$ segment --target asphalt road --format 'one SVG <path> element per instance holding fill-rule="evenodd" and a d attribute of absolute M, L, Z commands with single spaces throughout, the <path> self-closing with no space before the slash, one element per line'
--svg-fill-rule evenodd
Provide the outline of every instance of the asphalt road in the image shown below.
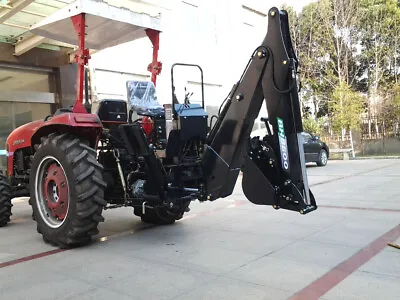
<path fill-rule="evenodd" d="M 241 192 L 240 179 L 232 197 L 211 203 L 193 203 L 190 211 L 182 220 L 171 226 L 155 227 L 142 224 L 129 208 L 106 211 L 104 215 L 106 219 L 95 242 L 84 248 L 60 251 L 44 243 L 36 230 L 35 222 L 31 220 L 31 211 L 26 199 L 16 199 L 10 226 L 0 229 L 0 300 L 35 299 L 147 299 L 274 299 L 326 299 L 400 299 L 400 250 L 387 246 L 388 242 L 400 242 L 400 160 L 364 160 L 359 161 L 330 161 L 326 167 L 308 167 L 309 183 L 319 206 L 318 210 L 304 216 L 297 213 L 256 206 L 247 201 Z"/>

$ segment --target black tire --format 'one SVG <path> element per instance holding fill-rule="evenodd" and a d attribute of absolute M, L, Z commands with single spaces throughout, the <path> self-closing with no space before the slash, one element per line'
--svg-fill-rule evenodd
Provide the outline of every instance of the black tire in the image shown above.
<path fill-rule="evenodd" d="M 10 222 L 10 218 L 12 214 L 11 209 L 13 205 L 12 206 L 11 199 L 11 189 L 7 179 L 1 172 L 0 174 L 0 227 L 4 227 L 5 226 Z"/>
<path fill-rule="evenodd" d="M 185 203 L 183 207 L 176 210 L 170 210 L 164 207 L 160 207 L 152 209 L 146 209 L 143 215 L 141 209 L 139 214 L 139 208 L 135 208 L 135 214 L 140 216 L 142 222 L 157 225 L 169 225 L 175 223 L 175 221 L 181 219 L 185 212 L 189 210 L 190 201 Z"/>
<path fill-rule="evenodd" d="M 32 208 L 32 201 L 31 203 L 32 199 L 33 198 L 29 198 L 28 203 Z M 31 214 L 32 220 L 36 221 L 35 220 L 35 217 L 32 209 L 32 216 Z"/>
<path fill-rule="evenodd" d="M 41 139 L 41 143 L 37 148 L 32 163 L 30 179 L 30 188 L 31 202 L 35 219 L 37 223 L 37 230 L 43 237 L 44 241 L 60 248 L 67 248 L 80 246 L 88 244 L 94 235 L 98 234 L 98 224 L 104 221 L 102 214 L 103 207 L 108 203 L 104 200 L 104 191 L 106 184 L 102 178 L 103 167 L 96 159 L 96 151 L 88 146 L 87 142 L 68 134 L 53 134 Z"/>
<path fill-rule="evenodd" d="M 328 161 L 328 155 L 326 150 L 325 149 L 321 149 L 321 151 L 320 151 L 317 163 L 317 166 L 326 166 Z"/>
<path fill-rule="evenodd" d="M 176 217 L 172 215 L 169 215 L 167 210 L 165 209 L 148 209 L 145 214 L 141 216 L 141 220 L 143 223 L 147 223 L 157 225 L 168 225 L 172 224 L 176 221 Z"/>

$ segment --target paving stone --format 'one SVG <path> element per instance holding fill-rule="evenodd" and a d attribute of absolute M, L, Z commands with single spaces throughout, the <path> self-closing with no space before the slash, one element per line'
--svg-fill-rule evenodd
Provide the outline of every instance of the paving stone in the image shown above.
<path fill-rule="evenodd" d="M 266 256 L 243 266 L 226 275 L 228 277 L 270 287 L 282 289 L 287 291 L 296 292 L 306 286 L 311 282 L 315 280 L 330 270 L 330 268 L 319 266 L 315 264 L 298 261 L 286 260 Z"/>
<path fill-rule="evenodd" d="M 75 299 L 84 300 L 102 300 L 100 299 L 109 300 L 134 300 L 139 298 L 134 298 L 133 296 L 124 294 L 114 291 L 108 289 L 106 288 L 96 287 L 91 290 L 86 291 L 69 298 L 64 298 L 64 300 L 77 300 Z"/>
<path fill-rule="evenodd" d="M 381 299 L 400 300 L 400 279 L 380 275 L 371 273 L 357 272 L 352 274 L 322 297 L 327 300 L 374 300 Z"/>
<path fill-rule="evenodd" d="M 195 289 L 172 299 L 175 300 L 184 300 L 188 299 L 205 300 L 241 300 L 245 299 L 258 300 L 284 300 L 291 296 L 291 292 L 261 285 L 254 284 L 243 281 L 222 277 L 211 282 L 201 285 Z"/>
<path fill-rule="evenodd" d="M 73 279 L 68 276 L 59 275 L 44 269 L 26 270 L 24 275 L 24 270 L 17 274 L 5 276 L 1 276 L 0 286 L 1 296 L 1 300 L 23 300 L 27 299 L 38 300 L 45 300 L 64 299 L 68 297 L 72 297 L 80 293 L 93 289 L 93 284 L 86 281 Z"/>
<path fill-rule="evenodd" d="M 99 224 L 100 233 L 96 238 L 103 238 L 86 247 L 65 251 L 0 269 L 0 300 L 30 299 L 142 299 L 146 300 L 175 299 L 286 299 L 329 271 L 333 267 L 398 224 L 400 219 L 400 213 L 376 211 L 375 208 L 398 208 L 400 204 L 399 168 L 400 161 L 369 160 L 365 161 L 330 161 L 326 167 L 318 168 L 310 165 L 307 169 L 312 190 L 320 207 L 316 212 L 303 216 L 295 212 L 280 210 L 276 211 L 270 207 L 252 205 L 241 192 L 240 177 L 236 185 L 234 195 L 214 202 L 201 203 L 193 202 L 190 211 L 182 220 L 171 226 L 148 226 L 132 213 L 131 207 L 103 212 L 107 222 Z M 399 299 L 400 279 L 398 261 L 399 250 L 388 246 L 320 299 Z M 31 208 L 26 201 L 15 202 L 11 225 L 0 229 L 0 263 L 56 249 L 45 244 L 36 230 L 36 224 L 31 218 Z M 324 207 L 325 205 L 365 207 L 371 210 L 357 210 Z"/>
<path fill-rule="evenodd" d="M 383 251 L 378 254 L 365 264 L 358 269 L 365 272 L 373 273 L 390 276 L 397 277 L 400 284 L 400 249 L 396 252 L 392 251 Z"/>
<path fill-rule="evenodd" d="M 287 260 L 299 262 L 315 264 L 319 266 L 333 268 L 359 251 L 359 247 L 355 247 L 314 242 L 308 241 L 297 241 L 275 252 L 268 256 L 270 258 L 278 258 L 282 260 Z"/>
<path fill-rule="evenodd" d="M 140 299 L 144 300 L 153 299 L 161 300 L 166 299 L 170 299 L 184 293 L 194 289 L 205 282 L 210 282 L 215 280 L 216 276 L 211 274 L 195 271 L 184 268 L 143 260 L 140 266 L 136 265 L 134 269 L 131 269 L 136 273 L 132 276 L 127 276 L 123 279 L 112 282 L 106 287 L 109 289 L 124 293 L 134 297 L 134 299 Z"/>

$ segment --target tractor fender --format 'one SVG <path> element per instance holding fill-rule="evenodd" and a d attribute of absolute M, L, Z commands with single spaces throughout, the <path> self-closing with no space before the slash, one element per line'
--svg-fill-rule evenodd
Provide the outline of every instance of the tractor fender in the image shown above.
<path fill-rule="evenodd" d="M 7 138 L 7 157 L 8 155 L 7 172 L 8 176 L 13 176 L 13 161 L 15 151 L 25 148 L 30 148 L 34 153 L 34 144 L 40 144 L 41 138 L 48 135 L 53 132 L 64 133 L 68 132 L 73 134 L 88 141 L 90 147 L 97 148 L 97 143 L 100 137 L 102 130 L 102 123 L 98 116 L 94 114 L 76 113 L 62 113 L 62 114 L 53 116 L 53 117 L 35 121 L 25 124 L 15 129 Z"/>
<path fill-rule="evenodd" d="M 76 113 L 63 113 L 63 114 L 53 117 L 49 121 L 44 121 L 42 125 L 35 131 L 31 138 L 31 144 L 32 148 L 35 144 L 39 144 L 41 137 L 45 136 L 53 132 L 64 133 L 68 132 L 80 137 L 89 141 L 91 147 L 96 148 L 99 139 L 102 131 L 102 125 L 101 121 L 98 116 L 94 114 Z"/>

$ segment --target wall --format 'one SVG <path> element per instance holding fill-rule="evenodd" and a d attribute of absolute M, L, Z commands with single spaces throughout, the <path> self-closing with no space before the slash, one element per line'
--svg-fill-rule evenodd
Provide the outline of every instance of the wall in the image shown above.
<path fill-rule="evenodd" d="M 361 147 L 360 154 L 365 155 L 381 155 L 385 154 L 390 155 L 400 155 L 400 138 L 383 138 L 385 139 L 373 140 L 368 140 L 364 141 L 361 143 Z"/>
<path fill-rule="evenodd" d="M 279 6 L 285 1 L 281 0 L 271 3 L 252 0 L 220 0 L 216 1 L 208 0 L 171 0 L 167 1 L 159 0 L 145 0 L 161 7 L 156 9 L 162 13 L 164 29 L 161 35 L 160 59 L 163 63 L 163 72 L 159 77 L 157 86 L 159 98 L 163 103 L 169 103 L 171 99 L 170 69 L 173 63 L 180 62 L 198 64 L 204 69 L 205 92 L 206 104 L 209 109 L 215 111 L 223 101 L 233 85 L 240 77 L 252 52 L 259 44 L 266 34 L 267 22 L 265 16 L 271 6 Z M 147 66 L 152 57 L 152 46 L 148 38 L 101 51 L 93 55 L 90 63 L 96 84 L 95 89 L 99 98 L 113 97 L 126 99 L 125 81 L 129 79 L 142 78 L 148 78 Z M 68 106 L 75 100 L 74 91 L 76 87 L 73 68 L 68 63 L 67 50 L 63 48 L 61 52 L 36 48 L 18 57 L 13 55 L 14 50 L 12 44 L 0 43 L 0 61 L 31 66 L 54 67 L 65 66 L 57 75 L 57 89 L 62 106 Z M 178 96 L 183 95 L 183 89 L 185 85 L 193 89 L 195 93 L 192 100 L 198 100 L 202 97 L 199 92 L 199 74 L 186 69 L 182 72 L 177 70 L 176 77 Z M 264 106 L 260 115 L 267 115 Z"/>
<path fill-rule="evenodd" d="M 64 48 L 61 52 L 35 48 L 20 56 L 15 56 L 13 45 L 6 43 L 0 43 L 0 170 L 6 169 L 5 142 L 10 132 L 19 126 L 44 117 L 55 111 L 57 103 L 60 99 L 57 94 L 56 80 L 54 70 L 59 66 L 68 64 L 68 58 Z M 73 84 L 71 88 L 75 88 Z"/>
<path fill-rule="evenodd" d="M 69 60 L 68 49 L 60 47 L 60 51 L 49 50 L 47 49 L 35 48 L 19 56 L 14 56 L 14 45 L 0 42 L 0 67 L 4 67 L 10 70 L 14 69 L 23 74 L 18 78 L 14 78 L 12 82 L 8 81 L 7 86 L 17 86 L 9 90 L 21 90 L 22 86 L 24 91 L 38 92 L 38 82 L 35 81 L 35 77 L 38 78 L 37 72 L 47 72 L 53 74 L 48 81 L 44 80 L 42 84 L 44 88 L 40 90 L 54 94 L 55 102 L 50 109 L 53 111 L 60 106 L 68 106 L 75 101 L 76 77 L 76 66 L 69 64 Z M 34 85 L 31 87 L 22 81 L 29 81 L 34 80 Z M 60 71 L 59 67 L 63 69 Z M 63 88 L 61 92 L 61 87 Z"/>
<path fill-rule="evenodd" d="M 14 56 L 14 47 L 12 44 L 4 43 L 0 43 L 0 62 L 11 63 L 28 66 L 43 67 L 56 67 L 67 64 L 69 59 L 66 51 L 63 47 L 61 51 L 55 51 L 44 49 L 39 48 L 35 48 L 20 56 Z"/>
<path fill-rule="evenodd" d="M 160 38 L 159 60 L 163 63 L 163 70 L 157 81 L 157 93 L 161 103 L 171 103 L 171 66 L 176 62 L 200 65 L 203 69 L 205 86 L 204 93 L 207 110 L 212 114 L 216 112 L 234 84 L 239 80 L 253 51 L 263 40 L 267 31 L 267 18 L 264 17 L 272 5 L 256 1 L 220 0 L 216 1 L 208 0 L 182 0 L 158 1 L 154 0 L 149 2 L 156 2 L 163 5 L 162 14 L 162 20 L 164 28 Z M 126 99 L 125 81 L 128 77 L 137 78 L 148 76 L 147 66 L 152 60 L 152 46 L 148 38 L 103 50 L 92 55 L 90 66 L 94 71 L 94 81 L 99 99 L 112 96 Z M 179 100 L 183 98 L 184 86 L 194 93 L 191 99 L 195 103 L 201 100 L 200 79 L 200 74 L 197 69 L 192 69 L 177 67 L 174 72 L 174 79 Z M 266 115 L 266 110 L 264 106 L 260 115 Z M 106 70 L 108 81 L 104 80 Z"/>
<path fill-rule="evenodd" d="M 352 131 L 353 139 L 353 143 L 355 151 L 356 156 L 360 156 L 367 155 L 365 156 L 374 155 L 400 155 L 400 137 L 389 137 L 380 139 L 376 139 L 362 140 L 360 132 Z M 337 140 L 333 141 L 328 137 L 322 138 L 328 145 L 330 149 L 351 149 L 351 144 L 348 136 L 346 136 L 346 140 L 344 141 Z M 338 156 L 341 157 L 341 155 Z"/>
<path fill-rule="evenodd" d="M 53 77 L 51 73 L 47 71 L 32 70 L 32 68 L 24 69 L 20 66 L 17 68 L 6 67 L 6 64 L 1 63 L 0 68 L 0 170 L 4 169 L 6 165 L 6 157 L 5 146 L 6 140 L 11 131 L 18 127 L 34 120 L 43 118 L 51 113 L 51 107 L 54 102 L 54 91 L 51 85 L 54 84 Z"/>

